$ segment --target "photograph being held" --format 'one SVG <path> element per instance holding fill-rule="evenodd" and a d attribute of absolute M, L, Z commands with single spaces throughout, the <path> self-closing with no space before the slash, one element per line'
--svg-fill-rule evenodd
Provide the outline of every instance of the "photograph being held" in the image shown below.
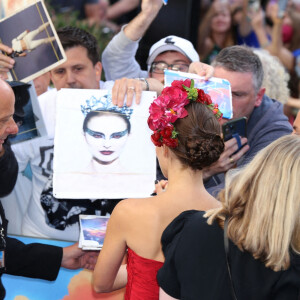
<path fill-rule="evenodd" d="M 161 288 L 160 299 L 220 299 L 224 300 L 239 299 L 248 300 L 252 299 L 263 300 L 267 299 L 278 300 L 297 300 L 300 294 L 300 203 L 299 199 L 300 191 L 300 138 L 296 135 L 287 135 L 278 139 L 258 153 L 251 162 L 242 169 L 230 171 L 227 176 L 225 188 L 219 195 L 222 206 L 205 212 L 193 210 L 182 212 L 165 230 L 161 239 L 165 260 L 164 266 L 158 271 L 157 279 Z M 228 249 L 226 253 L 226 244 L 223 240 L 228 240 Z"/>

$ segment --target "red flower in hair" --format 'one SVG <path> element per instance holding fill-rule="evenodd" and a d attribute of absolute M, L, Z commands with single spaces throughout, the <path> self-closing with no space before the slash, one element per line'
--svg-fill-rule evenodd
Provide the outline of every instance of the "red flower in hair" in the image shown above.
<path fill-rule="evenodd" d="M 170 87 L 164 88 L 160 96 L 154 100 L 149 109 L 150 114 L 148 121 L 149 128 L 155 132 L 151 135 L 151 139 L 155 146 L 162 146 L 162 144 L 173 148 L 178 146 L 177 132 L 173 124 L 179 118 L 183 118 L 188 115 L 185 106 L 192 101 L 200 102 L 208 106 L 218 118 L 222 117 L 222 113 L 218 110 L 218 106 L 213 104 L 209 95 L 205 94 L 204 90 L 194 88 L 194 80 L 187 79 L 185 80 L 177 80 L 173 81 Z"/>
<path fill-rule="evenodd" d="M 155 146 L 161 147 L 162 145 L 161 136 L 159 132 L 155 131 L 151 136 L 151 140 Z"/>

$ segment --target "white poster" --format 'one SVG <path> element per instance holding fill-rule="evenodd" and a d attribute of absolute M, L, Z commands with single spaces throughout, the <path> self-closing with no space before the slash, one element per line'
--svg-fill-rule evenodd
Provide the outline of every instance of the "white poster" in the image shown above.
<path fill-rule="evenodd" d="M 152 133 L 147 124 L 149 113 L 149 106 L 156 96 L 155 92 L 144 92 L 139 105 L 134 104 L 130 107 L 124 106 L 120 108 L 111 103 L 111 93 L 105 90 L 63 89 L 58 92 L 57 101 L 56 127 L 54 145 L 54 179 L 53 184 L 54 194 L 56 198 L 85 199 L 114 199 L 134 197 L 147 197 L 153 192 L 156 175 L 156 163 L 155 148 L 150 139 Z"/>

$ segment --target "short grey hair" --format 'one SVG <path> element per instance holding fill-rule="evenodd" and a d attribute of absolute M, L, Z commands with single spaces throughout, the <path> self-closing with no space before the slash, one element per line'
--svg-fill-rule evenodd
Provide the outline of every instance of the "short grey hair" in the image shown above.
<path fill-rule="evenodd" d="M 235 45 L 237 46 L 232 46 L 222 49 L 216 57 L 212 64 L 213 67 L 221 67 L 229 71 L 244 73 L 252 73 L 253 81 L 253 86 L 256 92 L 258 92 L 262 85 L 264 74 L 262 64 L 259 57 L 254 53 L 250 47 Z"/>

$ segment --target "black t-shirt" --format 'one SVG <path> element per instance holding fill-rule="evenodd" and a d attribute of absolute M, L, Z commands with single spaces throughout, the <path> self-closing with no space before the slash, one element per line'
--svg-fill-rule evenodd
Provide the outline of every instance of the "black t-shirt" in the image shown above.
<path fill-rule="evenodd" d="M 6 140 L 3 146 L 5 149 L 5 153 L 0 158 L 0 197 L 3 197 L 9 194 L 13 189 L 15 185 L 17 179 L 18 171 L 18 164 L 13 152 L 12 151 L 8 141 Z"/>
<path fill-rule="evenodd" d="M 230 282 L 226 262 L 224 243 L 223 231 L 216 223 L 209 225 L 205 222 L 208 220 L 203 217 L 204 212 L 192 210 L 184 212 L 180 215 L 167 227 L 162 236 L 162 243 L 165 260 L 164 266 L 159 271 L 157 277 L 159 284 L 166 293 L 175 298 L 179 299 L 190 300 L 194 299 L 215 300 L 231 300 Z M 231 268 L 232 278 L 237 299 L 248 300 L 297 300 L 300 288 L 300 255 L 291 254 L 291 266 L 287 271 L 275 272 L 265 266 L 261 261 L 254 259 L 250 253 L 240 251 L 230 240 L 229 253 Z"/>

